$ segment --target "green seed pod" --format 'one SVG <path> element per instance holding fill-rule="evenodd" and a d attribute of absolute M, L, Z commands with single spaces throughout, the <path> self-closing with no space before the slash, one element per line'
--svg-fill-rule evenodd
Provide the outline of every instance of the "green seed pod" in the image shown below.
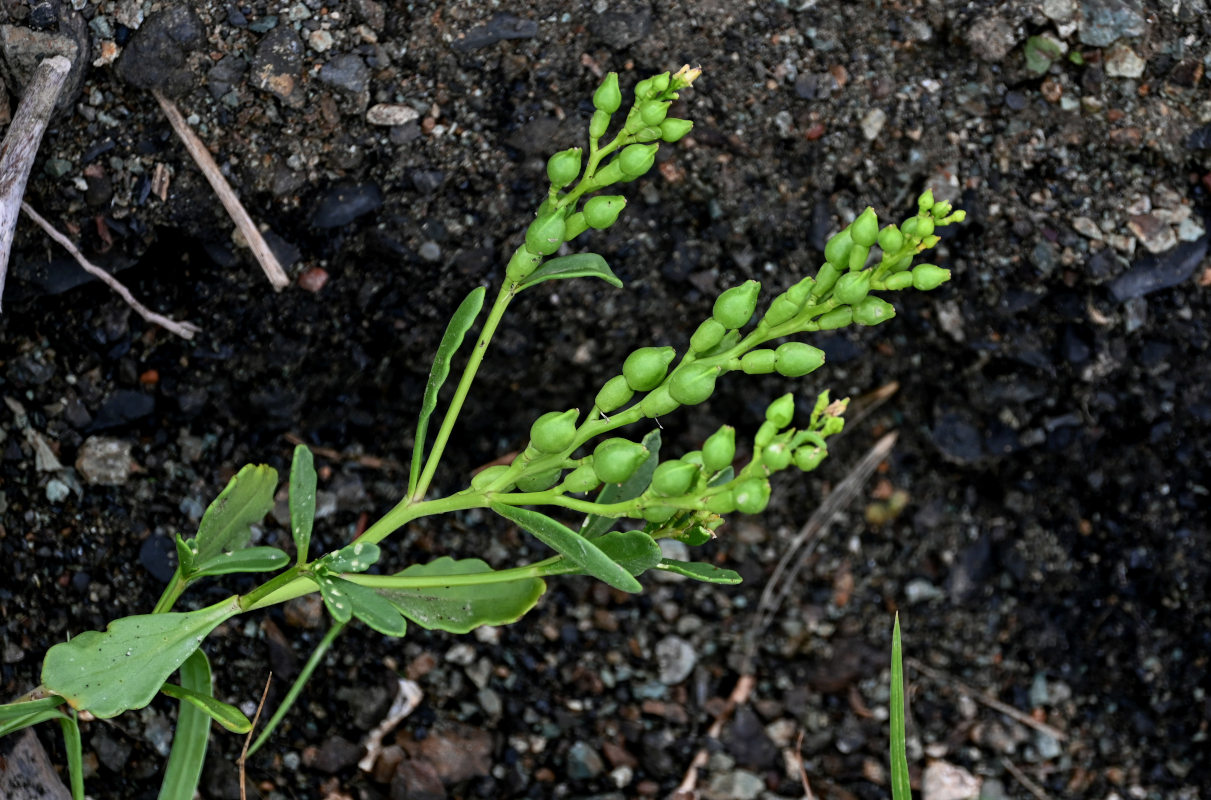
<path fill-rule="evenodd" d="M 855 244 L 850 251 L 849 255 L 848 266 L 849 270 L 854 271 L 860 270 L 864 267 L 868 257 L 870 248 L 864 245 Z"/>
<path fill-rule="evenodd" d="M 596 474 L 591 462 L 582 464 L 567 475 L 563 482 L 562 487 L 566 492 L 579 493 L 590 492 L 602 483 Z"/>
<path fill-rule="evenodd" d="M 646 173 L 653 165 L 658 145 L 654 144 L 631 144 L 622 150 L 617 159 L 624 176 L 630 179 L 636 178 Z"/>
<path fill-rule="evenodd" d="M 847 305 L 859 303 L 867 296 L 870 288 L 870 272 L 865 270 L 860 272 L 850 272 L 843 275 L 839 278 L 833 291 L 833 297 L 840 303 Z"/>
<path fill-rule="evenodd" d="M 587 230 L 588 225 L 583 212 L 575 212 L 567 218 L 565 225 L 564 237 L 565 241 L 571 241 Z"/>
<path fill-rule="evenodd" d="M 605 383 L 596 396 L 594 406 L 603 413 L 609 413 L 619 408 L 630 400 L 634 393 L 623 375 L 617 375 Z"/>
<path fill-rule="evenodd" d="M 643 519 L 648 522 L 656 524 L 660 524 L 667 521 L 677 513 L 677 509 L 673 507 L 664 505 L 653 505 L 642 508 L 640 513 Z"/>
<path fill-rule="evenodd" d="M 814 278 L 809 277 L 805 277 L 789 289 L 784 294 L 801 308 L 810 295 L 815 284 Z"/>
<path fill-rule="evenodd" d="M 702 322 L 691 338 L 690 343 L 691 351 L 697 354 L 709 351 L 721 342 L 727 331 L 725 327 L 712 317 Z"/>
<path fill-rule="evenodd" d="M 542 262 L 542 256 L 529 252 L 524 246 L 518 248 L 512 256 L 506 268 L 506 276 L 509 281 L 520 282 L 530 275 Z"/>
<path fill-rule="evenodd" d="M 675 371 L 669 381 L 668 388 L 670 396 L 679 403 L 686 405 L 695 405 L 705 401 L 713 394 L 718 374 L 718 367 L 695 363 L 691 363 Z"/>
<path fill-rule="evenodd" d="M 919 211 L 923 212 L 927 212 L 931 210 L 934 204 L 934 197 L 931 189 L 927 189 L 924 193 L 919 196 L 918 203 Z"/>
<path fill-rule="evenodd" d="M 703 464 L 707 472 L 713 474 L 731 465 L 735 457 L 735 429 L 731 426 L 725 425 L 720 427 L 717 431 L 705 440 L 702 450 Z"/>
<path fill-rule="evenodd" d="M 818 446 L 810 445 L 797 449 L 794 454 L 794 460 L 797 467 L 802 471 L 806 472 L 816 469 L 827 455 L 827 449 Z"/>
<path fill-rule="evenodd" d="M 578 408 L 561 412 L 555 411 L 541 415 L 532 425 L 530 432 L 530 442 L 535 449 L 544 454 L 552 454 L 562 452 L 572 444 L 575 438 L 577 427 L 576 422 L 579 415 Z"/>
<path fill-rule="evenodd" d="M 786 342 L 779 346 L 775 352 L 776 356 L 775 367 L 780 375 L 793 378 L 801 377 L 819 368 L 825 361 L 825 354 L 823 350 L 801 342 Z"/>
<path fill-rule="evenodd" d="M 921 264 L 914 268 L 911 273 L 913 277 L 913 287 L 924 292 L 934 289 L 950 279 L 950 271 L 931 264 Z"/>
<path fill-rule="evenodd" d="M 617 111 L 621 105 L 622 97 L 619 85 L 617 72 L 609 72 L 593 95 L 593 105 L 600 111 L 608 115 Z"/>
<path fill-rule="evenodd" d="M 773 423 L 780 429 L 787 427 L 792 423 L 795 407 L 793 394 L 787 393 L 771 402 L 767 408 L 765 414 L 766 420 Z"/>
<path fill-rule="evenodd" d="M 951 212 L 952 206 L 949 201 L 939 201 L 931 208 L 930 213 L 935 220 L 941 220 L 948 216 Z"/>
<path fill-rule="evenodd" d="M 852 224 L 851 231 L 851 237 L 854 243 L 868 248 L 876 243 L 878 235 L 878 220 L 873 208 L 867 207 Z"/>
<path fill-rule="evenodd" d="M 838 329 L 849 325 L 853 319 L 852 308 L 848 306 L 842 306 L 827 313 L 818 318 L 817 322 L 818 326 L 818 330 L 829 330 Z"/>
<path fill-rule="evenodd" d="M 696 451 L 689 451 L 682 456 L 680 460 L 698 467 L 705 469 L 702 450 Z"/>
<path fill-rule="evenodd" d="M 610 227 L 617 219 L 619 215 L 626 205 L 626 197 L 620 196 L 601 195 L 593 197 L 586 201 L 583 212 L 585 220 L 591 228 L 600 230 Z"/>
<path fill-rule="evenodd" d="M 857 324 L 865 326 L 873 326 L 893 318 L 896 312 L 891 304 L 876 296 L 870 295 L 865 298 L 858 304 L 853 307 L 853 318 Z"/>
<path fill-rule="evenodd" d="M 674 143 L 678 141 L 690 132 L 693 127 L 693 122 L 689 120 L 674 118 L 666 118 L 660 124 L 660 131 L 662 140 L 669 143 Z"/>
<path fill-rule="evenodd" d="M 934 220 L 930 217 L 919 217 L 915 232 L 918 237 L 925 239 L 933 234 L 935 227 Z"/>
<path fill-rule="evenodd" d="M 713 307 L 713 317 L 721 323 L 726 329 L 738 329 L 746 325 L 754 313 L 760 289 L 760 283 L 754 280 L 748 280 L 742 285 L 728 289 L 717 298 Z"/>
<path fill-rule="evenodd" d="M 634 88 L 634 94 L 638 102 L 646 99 L 652 94 L 652 78 L 646 78 L 637 82 Z"/>
<path fill-rule="evenodd" d="M 779 427 L 773 422 L 766 420 L 759 428 L 754 438 L 754 444 L 756 448 L 762 449 L 770 444 L 778 433 Z"/>
<path fill-rule="evenodd" d="M 522 476 L 517 482 L 517 488 L 524 492 L 538 492 L 547 490 L 556 484 L 559 480 L 562 470 L 557 468 L 540 473 Z"/>
<path fill-rule="evenodd" d="M 666 72 L 652 76 L 649 91 L 654 95 L 658 95 L 662 94 L 669 88 L 670 82 L 670 72 Z"/>
<path fill-rule="evenodd" d="M 771 473 L 783 470 L 787 468 L 791 462 L 792 458 L 792 450 L 785 443 L 779 442 L 774 442 L 762 451 L 761 459 L 763 464 Z"/>
<path fill-rule="evenodd" d="M 899 259 L 888 264 L 887 270 L 891 273 L 897 273 L 906 270 L 911 266 L 913 259 L 913 253 L 907 253 Z"/>
<path fill-rule="evenodd" d="M 662 385 L 647 394 L 639 404 L 640 411 L 648 418 L 654 418 L 666 415 L 676 410 L 681 404 L 671 396 L 668 385 Z"/>
<path fill-rule="evenodd" d="M 674 497 L 683 495 L 688 492 L 700 470 L 697 465 L 681 460 L 672 460 L 659 464 L 653 474 L 651 485 L 652 494 L 662 497 Z"/>
<path fill-rule="evenodd" d="M 730 489 L 726 489 L 707 498 L 703 506 L 709 513 L 720 515 L 726 515 L 731 513 L 736 510 L 736 505 L 733 493 Z"/>
<path fill-rule="evenodd" d="M 921 238 L 917 235 L 917 228 L 919 220 L 919 217 L 910 217 L 903 222 L 901 226 L 902 233 L 907 237 Z"/>
<path fill-rule="evenodd" d="M 557 188 L 562 188 L 575 180 L 580 175 L 582 153 L 581 148 L 577 147 L 559 152 L 551 156 L 547 163 L 547 172 L 550 183 Z"/>
<path fill-rule="evenodd" d="M 827 262 L 819 268 L 814 285 L 811 291 L 812 296 L 819 298 L 825 296 L 835 285 L 841 273 L 841 268 L 830 262 Z"/>
<path fill-rule="evenodd" d="M 525 240 L 525 246 L 527 250 L 536 255 L 550 255 L 556 252 L 563 243 L 566 224 L 562 212 L 555 211 L 537 219 L 527 229 Z"/>
<path fill-rule="evenodd" d="M 646 126 L 658 126 L 666 119 L 671 102 L 667 101 L 650 101 L 641 105 L 639 111 L 641 119 Z"/>
<path fill-rule="evenodd" d="M 845 269 L 848 264 L 849 254 L 854 244 L 849 227 L 845 228 L 828 240 L 825 249 L 825 257 L 827 262 L 836 266 L 840 269 Z"/>
<path fill-rule="evenodd" d="M 930 235 L 923 238 L 921 244 L 923 249 L 930 249 L 936 246 L 940 241 L 940 237 L 936 235 Z"/>
<path fill-rule="evenodd" d="M 907 271 L 902 271 L 891 274 L 884 281 L 885 287 L 889 290 L 901 290 L 909 288 L 913 285 L 912 273 Z"/>
<path fill-rule="evenodd" d="M 593 453 L 593 468 L 598 478 L 604 483 L 621 483 L 629 479 L 648 454 L 648 450 L 643 445 L 620 438 L 610 438 L 598 444 Z"/>
<path fill-rule="evenodd" d="M 774 299 L 762 320 L 763 324 L 772 327 L 779 325 L 792 319 L 799 311 L 801 304 L 796 302 L 788 296 L 789 291 L 778 296 Z"/>
<path fill-rule="evenodd" d="M 658 127 L 653 127 L 649 126 L 641 129 L 635 136 L 637 141 L 644 143 L 652 142 L 662 138 L 661 129 Z"/>
<path fill-rule="evenodd" d="M 608 128 L 610 120 L 610 114 L 600 110 L 596 110 L 593 114 L 590 121 L 589 132 L 591 138 L 595 139 L 599 139 L 604 136 Z"/>
<path fill-rule="evenodd" d="M 822 436 L 831 436 L 841 432 L 845 424 L 845 418 L 838 416 L 830 416 L 825 418 L 821 431 Z"/>
<path fill-rule="evenodd" d="M 510 469 L 507 465 L 500 464 L 487 467 L 476 474 L 472 477 L 471 482 L 472 488 L 478 491 L 483 491 Z"/>
<path fill-rule="evenodd" d="M 676 356 L 675 350 L 671 347 L 643 347 L 632 352 L 626 359 L 623 366 L 623 374 L 630 388 L 636 391 L 649 391 L 659 385 L 664 379 L 669 365 Z"/>
<path fill-rule="evenodd" d="M 736 509 L 742 513 L 749 514 L 758 514 L 765 510 L 770 498 L 770 485 L 768 480 L 753 478 L 739 483 L 732 491 Z"/>
<path fill-rule="evenodd" d="M 600 189 L 618 182 L 628 180 L 622 171 L 616 157 L 604 166 L 598 169 L 595 175 L 595 182 Z"/>
<path fill-rule="evenodd" d="M 776 365 L 776 351 L 769 349 L 758 349 L 745 354 L 741 359 L 741 368 L 746 374 L 755 375 L 772 373 Z"/>
<path fill-rule="evenodd" d="M 889 224 L 879 233 L 877 241 L 879 246 L 885 254 L 896 254 L 903 246 L 904 240 L 904 236 L 894 224 Z"/>

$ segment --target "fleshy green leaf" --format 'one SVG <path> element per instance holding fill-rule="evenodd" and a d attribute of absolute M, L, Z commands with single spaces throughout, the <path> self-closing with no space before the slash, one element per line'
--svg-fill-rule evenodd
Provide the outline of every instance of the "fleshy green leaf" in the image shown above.
<path fill-rule="evenodd" d="M 232 597 L 210 607 L 187 613 L 176 612 L 125 617 L 111 622 L 105 632 L 87 631 L 67 642 L 56 645 L 47 652 L 42 671 L 42 682 L 46 689 L 65 698 L 74 709 L 89 711 L 99 718 L 111 718 L 127 710 L 147 705 L 170 675 L 196 650 L 203 639 L 223 621 L 239 613 L 238 598 Z"/>
<path fill-rule="evenodd" d="M 539 578 L 526 578 L 517 581 L 410 588 L 376 588 L 377 593 L 389 600 L 406 617 L 424 628 L 462 634 L 484 625 L 503 625 L 515 622 L 535 605 L 545 590 L 545 582 Z M 488 579 L 494 572 L 484 561 L 474 558 L 457 560 L 443 557 L 426 564 L 413 565 L 392 577 L 411 578 L 457 576 L 482 574 Z"/>
<path fill-rule="evenodd" d="M 371 628 L 388 636 L 401 637 L 406 634 L 407 624 L 401 613 L 391 602 L 371 588 L 365 587 L 340 578 L 330 578 L 352 602 L 352 614 Z"/>
<path fill-rule="evenodd" d="M 633 593 L 642 592 L 642 586 L 629 572 L 613 560 L 590 540 L 553 519 L 533 510 L 509 506 L 493 501 L 490 505 L 492 510 L 513 522 L 559 553 L 566 560 L 588 574 L 620 590 Z"/>
<path fill-rule="evenodd" d="M 647 533 L 637 530 L 623 532 L 617 531 L 608 533 L 594 540 L 593 544 L 632 575 L 637 576 L 658 565 L 662 558 L 662 552 L 658 543 Z"/>
<path fill-rule="evenodd" d="M 381 555 L 381 551 L 377 544 L 356 541 L 325 557 L 320 561 L 328 570 L 339 573 L 358 572 L 363 572 L 378 561 Z"/>
<path fill-rule="evenodd" d="M 205 693 L 166 682 L 161 688 L 162 693 L 193 705 L 225 728 L 237 734 L 247 734 L 252 728 L 252 722 L 238 709 L 213 697 L 210 693 Z"/>
<path fill-rule="evenodd" d="M 275 547 L 259 546 L 221 553 L 208 561 L 195 564 L 192 577 L 211 576 L 243 572 L 247 573 L 275 571 L 289 564 L 290 559 L 287 553 Z"/>
<path fill-rule="evenodd" d="M 316 573 L 311 576 L 318 586 L 324 603 L 332 618 L 338 623 L 348 623 L 352 616 L 353 605 L 350 599 L 339 584 L 340 579 L 321 571 Z"/>
<path fill-rule="evenodd" d="M 654 429 L 643 438 L 642 445 L 648 449 L 648 455 L 628 480 L 620 484 L 606 484 L 599 494 L 596 503 L 601 504 L 610 504 L 634 499 L 643 493 L 648 487 L 659 462 L 661 439 L 659 429 Z M 587 539 L 594 539 L 606 533 L 616 522 L 615 518 L 593 515 L 589 515 L 580 529 L 580 534 Z"/>
<path fill-rule="evenodd" d="M 195 563 L 207 563 L 223 552 L 241 549 L 247 545 L 251 535 L 250 526 L 260 521 L 273 507 L 277 476 L 276 470 L 265 465 L 246 465 L 232 479 L 203 515 L 196 538 L 197 550 Z"/>
<path fill-rule="evenodd" d="M 289 503 L 292 538 L 296 548 L 298 564 L 307 563 L 315 512 L 317 480 L 312 453 L 305 445 L 300 444 L 295 447 L 290 474 Z"/>
<path fill-rule="evenodd" d="M 911 800 L 911 791 L 906 751 L 906 731 L 904 681 L 900 629 L 897 612 L 893 628 L 891 669 L 890 722 L 890 767 L 892 796 L 894 800 Z"/>
<path fill-rule="evenodd" d="M 26 716 L 33 713 L 56 708 L 64 702 L 63 698 L 56 695 L 28 701 L 5 704 L 0 704 L 0 720 L 6 720 Z"/>
<path fill-rule="evenodd" d="M 707 563 L 699 562 L 687 562 L 670 559 L 663 559 L 657 568 L 685 576 L 694 580 L 709 583 L 732 585 L 741 583 L 742 579 L 739 574 L 732 570 L 719 568 Z"/>
<path fill-rule="evenodd" d="M 612 271 L 603 257 L 593 253 L 580 253 L 555 258 L 545 262 L 520 283 L 519 289 L 525 289 L 546 281 L 585 277 L 594 277 L 599 278 L 617 288 L 623 288 L 623 283 Z"/>
<path fill-rule="evenodd" d="M 439 391 L 450 374 L 451 361 L 482 308 L 486 291 L 484 287 L 477 287 L 469 293 L 452 315 L 434 358 L 423 398 L 415 436 L 408 489 L 408 496 L 413 495 L 420 477 L 429 420 L 437 404 Z"/>
<path fill-rule="evenodd" d="M 208 744 L 211 717 L 201 709 L 187 702 L 181 702 L 171 749 L 159 795 L 159 800 L 174 800 L 194 797 L 199 782 Z M 179 674 L 182 686 L 198 693 L 212 694 L 212 680 L 209 662 L 203 651 L 199 648 L 182 663 Z"/>

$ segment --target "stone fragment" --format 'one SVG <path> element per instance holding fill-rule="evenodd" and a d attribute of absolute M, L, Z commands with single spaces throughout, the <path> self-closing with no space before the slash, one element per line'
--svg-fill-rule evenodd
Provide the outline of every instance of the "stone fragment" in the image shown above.
<path fill-rule="evenodd" d="M 1133 215 L 1128 219 L 1127 226 L 1147 251 L 1153 253 L 1161 253 L 1172 249 L 1177 243 L 1177 239 L 1171 226 L 1155 213 Z"/>
<path fill-rule="evenodd" d="M 1123 43 L 1117 43 L 1106 50 L 1103 58 L 1106 74 L 1111 77 L 1139 78 L 1143 73 L 1145 68 L 1145 61 L 1136 54 L 1130 47 Z"/>
<path fill-rule="evenodd" d="M 976 800 L 980 796 L 981 780 L 962 768 L 944 761 L 938 760 L 930 763 L 925 769 L 922 779 L 922 800 Z"/>
<path fill-rule="evenodd" d="M 257 47 L 252 64 L 251 83 L 257 88 L 273 95 L 290 107 L 295 108 L 303 107 L 305 93 L 301 85 L 301 78 L 303 63 L 303 46 L 296 33 L 288 26 L 282 25 L 272 29 L 263 37 Z"/>
<path fill-rule="evenodd" d="M 132 470 L 131 442 L 115 438 L 100 436 L 91 436 L 81 445 L 75 465 L 85 482 L 94 485 L 121 485 L 127 482 Z"/>
<path fill-rule="evenodd" d="M 366 214 L 378 209 L 383 204 L 383 195 L 377 184 L 373 182 L 352 184 L 339 184 L 330 188 L 321 197 L 312 216 L 312 225 L 318 228 L 330 228 L 341 227 Z"/>
<path fill-rule="evenodd" d="M 534 38 L 537 33 L 538 27 L 536 21 L 526 19 L 504 12 L 497 12 L 486 24 L 473 27 L 471 30 L 455 39 L 452 46 L 456 51 L 467 52 L 483 48 L 503 40 Z"/>
<path fill-rule="evenodd" d="M 1116 300 L 1122 302 L 1181 284 L 1191 277 L 1208 252 L 1208 236 L 1196 241 L 1180 244 L 1162 254 L 1146 254 L 1137 259 L 1130 269 L 1110 283 L 1110 290 Z"/>
<path fill-rule="evenodd" d="M 866 140 L 872 141 L 878 137 L 882 130 L 886 122 L 887 116 L 883 110 L 878 108 L 873 108 L 864 115 L 861 124 L 863 135 Z"/>
<path fill-rule="evenodd" d="M 566 765 L 568 777 L 574 780 L 588 780 L 596 777 L 604 771 L 604 763 L 602 757 L 591 747 L 583 741 L 577 741 L 569 748 Z"/>
<path fill-rule="evenodd" d="M 198 14 L 187 4 L 175 4 L 148 17 L 127 43 L 117 65 L 117 72 L 123 80 L 141 89 L 158 90 L 169 97 L 178 97 L 194 87 L 196 79 L 190 64 L 190 56 L 205 43 L 205 28 Z"/>
<path fill-rule="evenodd" d="M 396 126 L 403 125 L 418 119 L 420 115 L 418 111 L 410 106 L 401 104 L 377 104 L 367 110 L 366 119 L 370 124 L 382 126 Z"/>
<path fill-rule="evenodd" d="M 760 776 L 746 770 L 741 769 L 713 776 L 703 793 L 704 800 L 756 800 L 765 789 L 765 782 Z"/>
<path fill-rule="evenodd" d="M 999 15 L 994 14 L 981 17 L 969 27 L 965 37 L 970 48 L 982 60 L 994 63 L 1002 61 L 1013 49 L 1019 38 L 1014 25 Z"/>
<path fill-rule="evenodd" d="M 8 800 L 70 800 L 71 794 L 58 775 L 33 728 L 28 728 L 18 734 L 0 738 L 0 789 L 0 796 Z"/>
<path fill-rule="evenodd" d="M 1079 39 L 1082 44 L 1098 47 L 1104 47 L 1121 38 L 1139 36 L 1145 33 L 1147 25 L 1139 0 L 1081 0 L 1078 24 Z"/>
<path fill-rule="evenodd" d="M 360 56 L 353 54 L 341 54 L 335 56 L 327 62 L 319 72 L 319 80 L 323 83 L 353 94 L 358 94 L 369 89 L 370 71 L 365 62 Z"/>
<path fill-rule="evenodd" d="M 666 685 L 677 685 L 689 677 L 696 663 L 696 654 L 691 644 L 680 636 L 670 635 L 658 642 L 655 649 L 655 654 L 658 665 L 660 682 Z"/>

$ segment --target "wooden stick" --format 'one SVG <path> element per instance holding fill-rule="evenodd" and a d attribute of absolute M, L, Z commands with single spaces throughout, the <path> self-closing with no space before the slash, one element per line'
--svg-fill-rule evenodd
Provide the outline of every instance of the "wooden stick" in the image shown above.
<path fill-rule="evenodd" d="M 280 264 L 204 144 L 188 125 L 175 103 L 153 88 L 152 92 L 179 138 L 183 141 L 188 151 L 205 176 L 250 248 L 274 288 L 279 291 L 289 285 L 290 281 Z"/>
<path fill-rule="evenodd" d="M 0 147 L 0 300 L 3 292 L 15 229 L 26 185 L 42 138 L 72 65 L 65 56 L 55 56 L 43 60 L 35 70 Z"/>

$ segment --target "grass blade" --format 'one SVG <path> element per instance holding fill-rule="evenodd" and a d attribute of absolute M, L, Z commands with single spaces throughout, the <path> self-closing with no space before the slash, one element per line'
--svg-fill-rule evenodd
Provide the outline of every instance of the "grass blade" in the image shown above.
<path fill-rule="evenodd" d="M 892 796 L 894 800 L 911 800 L 911 794 L 906 749 L 905 695 L 899 620 L 897 612 L 893 628 L 891 667 L 890 724 L 890 767 Z"/>
<path fill-rule="evenodd" d="M 73 800 L 85 800 L 83 777 L 82 745 L 78 722 L 75 712 L 61 716 L 59 720 L 63 735 Z"/>
<path fill-rule="evenodd" d="M 175 800 L 194 797 L 204 763 L 209 737 L 211 717 L 200 708 L 189 702 L 182 700 L 179 705 L 178 718 L 171 749 L 159 795 L 160 800 Z M 208 695 L 212 694 L 212 682 L 210 665 L 204 653 L 199 648 L 180 666 L 179 677 L 182 685 L 196 693 Z"/>
<path fill-rule="evenodd" d="M 295 679 L 286 695 L 260 734 L 246 753 L 246 757 L 253 755 L 267 740 L 293 706 L 304 687 L 325 656 L 331 646 L 344 628 L 346 624 L 334 624 L 328 630 L 319 644 L 311 655 L 300 673 Z"/>

